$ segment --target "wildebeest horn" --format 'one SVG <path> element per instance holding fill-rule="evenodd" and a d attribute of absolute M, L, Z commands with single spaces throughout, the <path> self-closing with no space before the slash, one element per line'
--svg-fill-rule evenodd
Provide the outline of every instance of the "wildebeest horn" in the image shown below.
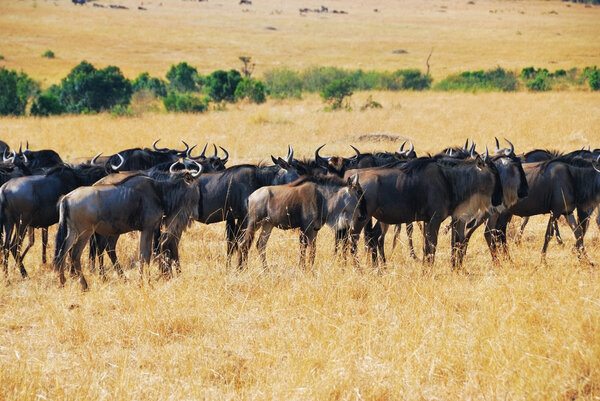
<path fill-rule="evenodd" d="M 350 145 L 352 148 L 356 153 L 357 154 L 353 157 L 357 158 L 361 156 L 361 154 L 359 150 L 355 147 L 352 145 Z"/>
<path fill-rule="evenodd" d="M 293 158 L 293 148 L 288 143 L 288 154 L 286 155 L 285 160 L 288 164 L 292 162 Z"/>
<path fill-rule="evenodd" d="M 229 154 L 226 149 L 220 146 L 219 145 L 220 150 L 221 148 L 222 150 L 225 154 L 225 158 L 223 159 L 221 159 L 221 161 L 224 165 L 226 163 L 229 157 Z"/>
<path fill-rule="evenodd" d="M 414 145 L 411 140 L 410 143 L 410 149 L 406 151 L 406 154 L 407 156 L 414 152 Z"/>
<path fill-rule="evenodd" d="M 501 150 L 500 149 L 499 141 L 497 137 L 495 137 L 495 151 Z"/>
<path fill-rule="evenodd" d="M 186 142 L 182 140 L 182 142 L 186 147 L 186 149 L 184 150 L 180 150 L 174 149 L 175 152 L 180 153 L 187 153 L 188 149 L 189 151 L 189 146 Z"/>
<path fill-rule="evenodd" d="M 470 150 L 471 155 L 473 155 L 475 153 L 476 145 L 474 141 L 472 139 L 471 143 L 472 142 Z"/>
<path fill-rule="evenodd" d="M 198 171 L 196 173 L 192 173 L 192 177 L 196 177 L 200 175 L 202 171 L 203 168 L 201 164 L 200 164 L 195 161 L 194 162 L 198 168 Z"/>
<path fill-rule="evenodd" d="M 486 146 L 485 151 L 483 159 L 484 161 L 488 159 L 489 155 L 489 153 L 487 145 Z"/>
<path fill-rule="evenodd" d="M 201 153 L 200 157 L 205 157 L 205 152 L 207 148 L 208 143 L 205 143 L 205 145 Z"/>
<path fill-rule="evenodd" d="M 453 150 L 454 149 L 450 148 L 448 153 L 451 158 L 453 155 Z"/>
<path fill-rule="evenodd" d="M 352 181 L 352 183 L 354 186 L 358 186 L 359 184 L 359 175 L 360 174 L 356 173 Z"/>
<path fill-rule="evenodd" d="M 470 150 L 470 156 L 471 158 L 475 158 L 475 150 L 473 146 L 472 146 Z"/>
<path fill-rule="evenodd" d="M 22 158 L 23 156 L 24 163 L 28 163 L 28 159 L 25 153 L 22 153 Z"/>
<path fill-rule="evenodd" d="M 125 160 L 124 160 L 123 156 L 120 155 L 120 153 L 117 153 L 116 156 L 118 156 L 120 160 L 120 161 L 119 165 L 115 165 L 111 163 L 111 168 L 116 171 L 123 165 Z"/>
<path fill-rule="evenodd" d="M 19 149 L 18 153 L 21 154 L 22 154 L 22 142 L 20 142 Z"/>
<path fill-rule="evenodd" d="M 326 162 L 329 160 L 325 158 L 324 158 L 319 155 L 319 151 L 326 145 L 324 144 L 322 145 L 316 149 L 315 154 L 315 161 L 320 162 L 324 161 Z"/>
<path fill-rule="evenodd" d="M 215 158 L 217 157 L 217 149 L 215 144 L 213 144 L 214 152 L 214 154 L 210 157 Z"/>
<path fill-rule="evenodd" d="M 7 149 L 6 148 L 4 149 L 3 160 L 5 162 L 9 161 L 13 164 L 16 158 L 16 153 L 14 149 L 12 151 L 12 157 L 6 157 L 7 152 L 6 154 Z"/>
<path fill-rule="evenodd" d="M 592 165 L 594 169 L 598 172 L 600 172 L 600 170 L 598 166 L 600 163 L 600 154 L 596 159 L 595 161 L 592 161 Z"/>
<path fill-rule="evenodd" d="M 506 155 L 514 154 L 514 146 L 510 141 L 505 138 L 504 138 L 507 143 L 508 143 L 510 147 L 510 151 L 506 153 L 508 154 Z"/>
<path fill-rule="evenodd" d="M 164 152 L 170 150 L 167 148 L 157 148 L 156 145 L 161 139 L 160 138 L 156 140 L 155 140 L 152 145 L 155 151 L 160 152 Z"/>
<path fill-rule="evenodd" d="M 467 151 L 469 148 L 469 138 L 467 138 L 465 144 L 463 148 L 463 150 Z"/>
<path fill-rule="evenodd" d="M 193 145 L 192 147 L 187 149 L 186 153 L 186 157 L 189 159 L 192 159 L 190 155 L 192 151 L 197 145 Z"/>
<path fill-rule="evenodd" d="M 406 141 L 405 139 L 401 145 L 397 153 L 401 153 L 400 154 L 404 153 L 404 149 L 403 151 Z"/>
<path fill-rule="evenodd" d="M 28 151 L 29 150 L 28 141 L 26 141 L 26 149 L 24 150 Z"/>
<path fill-rule="evenodd" d="M 95 156 L 94 157 L 91 162 L 90 164 L 93 165 L 95 165 L 97 160 L 102 153 L 101 151 L 100 153 L 99 153 Z"/>

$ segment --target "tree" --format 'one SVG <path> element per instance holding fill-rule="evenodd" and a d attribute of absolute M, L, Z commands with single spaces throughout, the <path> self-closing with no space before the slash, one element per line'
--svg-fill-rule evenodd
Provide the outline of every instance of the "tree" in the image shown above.
<path fill-rule="evenodd" d="M 63 113 L 65 110 L 58 97 L 58 96 L 50 91 L 42 94 L 36 99 L 32 105 L 30 113 L 35 116 L 44 116 L 55 115 Z"/>
<path fill-rule="evenodd" d="M 90 63 L 83 61 L 78 65 L 61 81 L 59 93 L 59 98 L 67 112 L 79 113 L 91 111 L 99 112 L 103 110 L 106 110 L 118 105 L 125 106 L 129 104 L 132 92 L 131 83 L 122 74 L 119 68 L 114 66 L 109 66 L 104 69 L 100 70 L 95 69 Z"/>
<path fill-rule="evenodd" d="M 158 78 L 152 77 L 149 76 L 148 72 L 142 72 L 137 78 L 132 81 L 132 88 L 133 92 L 137 92 L 143 90 L 147 90 L 151 92 L 156 96 L 161 97 L 167 96 L 167 87 L 166 82 Z"/>
<path fill-rule="evenodd" d="M 198 76 L 197 69 L 184 62 L 181 62 L 176 65 L 172 65 L 166 76 L 169 81 L 172 88 L 180 92 L 196 91 L 199 89 L 197 85 Z"/>
<path fill-rule="evenodd" d="M 231 102 L 235 101 L 235 91 L 242 78 L 240 73 L 236 70 L 231 70 L 227 72 L 220 70 L 216 70 L 207 77 L 207 83 L 209 91 L 209 95 L 213 101 L 218 102 L 225 100 Z"/>
<path fill-rule="evenodd" d="M 331 108 L 334 110 L 341 108 L 343 104 L 344 99 L 352 95 L 353 93 L 351 81 L 346 78 L 335 80 L 327 85 L 321 93 L 322 98 L 327 102 L 331 103 Z"/>
<path fill-rule="evenodd" d="M 39 91 L 39 85 L 22 72 L 18 73 L 14 70 L 8 70 L 4 68 L 0 68 L 0 115 L 21 115 L 25 114 L 25 110 L 29 99 Z"/>
<path fill-rule="evenodd" d="M 243 64 L 242 72 L 244 76 L 244 77 L 249 78 L 251 75 L 254 69 L 255 65 L 255 63 L 251 63 L 251 57 L 245 56 L 240 56 L 239 59 L 241 60 Z"/>

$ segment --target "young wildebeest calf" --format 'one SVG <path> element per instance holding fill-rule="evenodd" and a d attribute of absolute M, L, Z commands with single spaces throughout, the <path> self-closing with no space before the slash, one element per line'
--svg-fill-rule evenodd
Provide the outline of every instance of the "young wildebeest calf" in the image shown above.
<path fill-rule="evenodd" d="M 359 222 L 366 218 L 366 204 L 363 198 L 363 192 L 358 180 L 358 174 L 347 180 L 334 176 L 316 177 L 305 176 L 288 185 L 262 187 L 251 194 L 248 200 L 248 226 L 240 247 L 239 268 L 246 266 L 248 251 L 258 228 L 263 227 L 256 245 L 266 268 L 266 246 L 273 227 L 277 227 L 285 230 L 296 228 L 300 228 L 300 253 L 299 266 L 304 268 L 306 249 L 309 248 L 309 262 L 312 268 L 314 261 L 317 232 L 324 224 L 328 225 L 334 229 L 351 229 Z"/>
<path fill-rule="evenodd" d="M 132 231 L 141 231 L 140 248 L 141 259 L 140 274 L 143 280 L 143 265 L 149 263 L 152 252 L 152 240 L 154 232 L 159 228 L 164 215 L 165 221 L 174 223 L 165 226 L 170 230 L 179 230 L 182 224 L 187 225 L 189 218 L 198 218 L 199 188 L 191 174 L 184 173 L 168 181 L 158 181 L 146 176 L 134 176 L 118 185 L 103 185 L 79 188 L 64 196 L 60 201 L 60 218 L 56 241 L 54 264 L 59 273 L 61 285 L 65 283 L 64 268 L 66 253 L 71 251 L 71 257 L 75 272 L 79 277 L 83 289 L 87 290 L 87 283 L 81 271 L 80 256 L 91 235 L 95 232 L 104 236 L 112 236 Z"/>

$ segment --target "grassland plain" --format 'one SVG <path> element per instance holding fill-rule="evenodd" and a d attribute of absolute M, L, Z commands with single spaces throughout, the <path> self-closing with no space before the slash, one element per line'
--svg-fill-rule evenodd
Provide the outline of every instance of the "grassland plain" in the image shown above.
<path fill-rule="evenodd" d="M 541 265 L 539 255 L 546 218 L 532 218 L 521 246 L 511 246 L 512 260 L 493 267 L 481 233 L 474 236 L 462 274 L 449 271 L 449 237 L 442 234 L 433 273 L 423 277 L 420 263 L 409 259 L 404 236 L 393 253 L 388 242 L 389 263 L 384 271 L 354 270 L 333 259 L 333 235 L 326 229 L 320 234 L 314 272 L 296 269 L 298 233 L 275 231 L 268 247 L 269 269 L 261 270 L 254 249 L 249 269 L 241 272 L 225 267 L 224 225 L 193 225 L 182 239 L 182 274 L 173 279 L 139 287 L 137 270 L 126 270 L 127 283 L 110 274 L 106 283 L 85 270 L 92 290 L 83 294 L 77 282 L 69 280 L 62 290 L 50 265 L 41 265 L 39 240 L 25 260 L 31 278 L 22 281 L 11 262 L 8 286 L 0 286 L 0 398 L 9 400 L 254 399 L 458 399 L 591 400 L 600 397 L 600 279 L 597 267 L 581 266 L 571 250 L 574 242 L 567 226 L 561 225 L 566 246 L 550 245 L 547 265 Z M 84 58 L 100 67 L 116 63 L 132 78 L 142 71 L 162 76 L 171 64 L 185 59 L 204 72 L 237 66 L 239 54 L 251 54 L 259 72 L 284 63 L 295 69 L 314 64 L 383 69 L 422 67 L 432 47 L 433 76 L 499 65 L 517 69 L 527 65 L 554 68 L 600 64 L 597 43 L 599 9 L 554 2 L 333 2 L 328 7 L 347 10 L 350 15 L 298 15 L 298 7 L 318 8 L 322 3 L 258 1 L 245 12 L 234 2 L 143 1 L 147 11 L 137 11 L 138 2 L 122 0 L 131 10 L 74 7 L 69 1 L 0 1 L 0 52 L 6 67 L 20 69 L 50 85 Z M 178 146 L 181 138 L 191 143 L 215 142 L 231 151 L 231 163 L 268 161 L 270 154 L 283 155 L 289 142 L 299 156 L 311 157 L 317 145 L 328 143 L 323 153 L 351 155 L 349 143 L 365 151 L 396 148 L 405 139 L 412 139 L 420 155 L 473 137 L 480 149 L 496 136 L 512 139 L 518 152 L 534 148 L 572 149 L 600 143 L 600 93 L 567 91 L 547 93 L 355 93 L 352 112 L 326 113 L 316 94 L 295 100 L 229 105 L 225 111 L 194 115 L 148 113 L 133 117 L 112 117 L 108 114 L 43 118 L 0 118 L 0 137 L 14 146 L 27 139 L 33 148 L 52 147 L 67 159 L 136 146 L 148 146 L 159 137 L 165 146 Z M 137 250 L 137 235 L 124 235 L 117 251 L 125 264 L 133 263 Z M 599 230 L 593 225 L 586 239 L 590 257 L 599 264 Z M 382 104 L 383 109 L 358 111 L 369 95 Z M 40 57 L 48 47 L 57 54 L 53 61 Z M 393 55 L 391 50 L 405 48 L 409 54 Z"/>

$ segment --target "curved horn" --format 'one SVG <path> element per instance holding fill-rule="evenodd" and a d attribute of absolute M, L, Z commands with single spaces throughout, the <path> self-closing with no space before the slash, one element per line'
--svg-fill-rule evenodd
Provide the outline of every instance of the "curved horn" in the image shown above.
<path fill-rule="evenodd" d="M 154 150 L 158 152 L 164 152 L 170 150 L 167 148 L 157 148 L 156 145 L 161 139 L 160 138 L 156 140 L 155 140 L 152 145 Z"/>
<path fill-rule="evenodd" d="M 497 137 L 495 137 L 495 151 L 498 151 L 500 148 L 499 141 Z"/>
<path fill-rule="evenodd" d="M 11 159 L 11 163 L 14 163 L 16 159 L 16 155 L 17 155 L 15 150 L 13 148 L 12 153 L 12 157 L 9 158 L 10 161 Z"/>
<path fill-rule="evenodd" d="M 315 154 L 315 161 L 320 162 L 318 161 L 323 161 L 327 162 L 329 160 L 325 158 L 324 158 L 319 155 L 319 151 L 326 145 L 324 144 L 322 145 L 316 149 Z"/>
<path fill-rule="evenodd" d="M 286 156 L 285 160 L 288 164 L 292 162 L 293 158 L 293 149 L 290 144 L 289 146 L 288 144 L 288 154 Z"/>
<path fill-rule="evenodd" d="M 111 168 L 116 171 L 123 165 L 125 160 L 124 160 L 123 156 L 119 155 L 121 154 L 119 153 L 118 152 L 116 156 L 118 156 L 120 160 L 120 163 L 117 165 L 115 165 L 111 163 Z"/>
<path fill-rule="evenodd" d="M 226 149 L 220 146 L 219 145 L 220 150 L 221 148 L 222 150 L 225 154 L 225 158 L 223 159 L 221 159 L 221 161 L 224 165 L 226 163 L 229 157 L 229 154 Z"/>
<path fill-rule="evenodd" d="M 410 143 L 410 148 L 406 153 L 407 156 L 414 152 L 414 145 L 411 140 Z"/>
<path fill-rule="evenodd" d="M 215 158 L 217 157 L 217 149 L 215 144 L 213 144 L 214 152 L 214 154 L 210 157 Z"/>
<path fill-rule="evenodd" d="M 463 150 L 467 151 L 469 148 L 469 138 L 467 138 L 465 144 L 463 148 Z"/>
<path fill-rule="evenodd" d="M 208 143 L 205 143 L 205 145 L 201 153 L 200 157 L 205 158 L 205 152 L 207 148 Z"/>
<path fill-rule="evenodd" d="M 356 152 L 356 155 L 353 157 L 357 158 L 361 156 L 361 154 L 359 150 L 355 147 L 352 145 L 350 145 L 352 149 Z"/>
<path fill-rule="evenodd" d="M 484 161 L 488 159 L 489 155 L 489 150 L 488 152 L 487 144 L 485 150 L 485 151 L 483 159 Z"/>
<path fill-rule="evenodd" d="M 473 145 L 470 150 L 470 156 L 471 158 L 475 158 L 475 151 Z"/>
<path fill-rule="evenodd" d="M 20 142 L 19 149 L 18 153 L 21 154 L 22 154 L 22 142 Z"/>
<path fill-rule="evenodd" d="M 194 177 L 194 178 L 200 175 L 203 169 L 202 165 L 194 161 L 194 162 L 198 168 L 198 171 L 195 173 L 190 174 Z"/>
<path fill-rule="evenodd" d="M 190 148 L 188 144 L 184 141 L 182 139 L 182 143 L 186 146 L 186 149 L 182 150 L 173 149 L 175 152 L 180 153 L 185 153 L 185 155 Z"/>
<path fill-rule="evenodd" d="M 398 151 L 398 153 L 404 153 L 404 147 L 406 143 L 406 139 L 401 145 Z"/>
<path fill-rule="evenodd" d="M 175 165 L 179 163 L 180 161 L 178 160 L 176 161 L 172 164 L 171 165 L 169 168 L 169 172 L 172 174 L 173 174 L 177 171 L 174 170 Z"/>
<path fill-rule="evenodd" d="M 600 172 L 600 169 L 598 168 L 598 164 L 600 164 L 600 154 L 596 159 L 596 160 L 592 162 L 592 165 L 594 169 L 598 172 Z"/>
<path fill-rule="evenodd" d="M 510 147 L 510 150 L 507 154 L 507 155 L 514 154 L 514 146 L 510 141 L 505 138 L 504 138 L 507 143 L 508 143 Z"/>
<path fill-rule="evenodd" d="M 3 154 L 3 162 L 5 162 L 5 163 L 11 159 L 9 158 L 7 158 L 7 148 L 5 148 Z"/>
<path fill-rule="evenodd" d="M 451 147 L 449 150 L 449 153 L 448 153 L 451 158 L 453 155 L 453 150 Z"/>
<path fill-rule="evenodd" d="M 192 159 L 191 154 L 192 150 L 198 145 L 193 145 L 192 147 L 187 149 L 186 154 L 186 158 L 191 159 Z"/>
<path fill-rule="evenodd" d="M 28 159 L 25 153 L 22 154 L 22 155 L 24 162 L 24 163 L 28 163 Z"/>
<path fill-rule="evenodd" d="M 97 160 L 102 153 L 101 151 L 100 153 L 99 153 L 95 156 L 94 157 L 91 161 L 90 163 L 91 165 L 95 165 L 97 161 Z"/>
<path fill-rule="evenodd" d="M 359 184 L 359 175 L 360 174 L 356 173 L 352 181 L 352 183 L 354 186 L 358 186 Z"/>

